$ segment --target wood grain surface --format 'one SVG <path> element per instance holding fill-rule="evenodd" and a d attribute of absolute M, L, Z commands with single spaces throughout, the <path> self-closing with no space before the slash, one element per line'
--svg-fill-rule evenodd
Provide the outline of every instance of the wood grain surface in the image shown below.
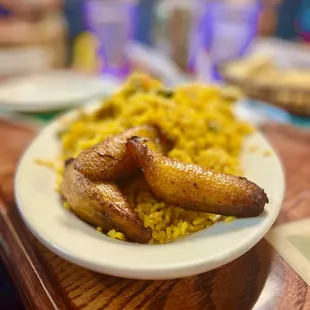
<path fill-rule="evenodd" d="M 95 273 L 65 261 L 48 250 L 32 237 L 21 221 L 14 204 L 13 191 L 13 176 L 18 158 L 23 150 L 33 137 L 34 132 L 23 127 L 0 121 L 0 134 L 2 145 L 0 149 L 0 185 L 2 201 L 0 201 L 0 219 L 1 255 L 9 269 L 20 291 L 25 303 L 29 308 L 41 310 L 48 309 L 86 309 L 90 310 L 109 309 L 194 309 L 282 309 L 286 310 L 301 309 L 310 309 L 310 289 L 306 284 L 266 241 L 262 240 L 252 250 L 233 262 L 213 271 L 193 277 L 178 280 L 160 281 L 138 281 L 122 279 Z M 309 191 L 310 177 L 310 133 L 284 126 L 268 125 L 265 129 L 266 134 L 276 148 L 284 164 L 287 181 L 287 190 L 284 205 L 277 221 L 277 225 L 290 221 L 310 216 L 310 195 Z"/>

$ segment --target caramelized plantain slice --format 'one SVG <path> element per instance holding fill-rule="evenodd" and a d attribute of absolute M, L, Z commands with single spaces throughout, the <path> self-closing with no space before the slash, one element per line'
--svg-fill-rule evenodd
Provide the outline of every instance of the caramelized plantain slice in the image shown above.
<path fill-rule="evenodd" d="M 151 238 L 151 233 L 148 229 L 144 227 L 136 212 L 114 183 L 110 182 L 103 182 L 90 180 L 82 174 L 73 168 L 74 159 L 66 162 L 62 186 L 62 194 L 69 204 L 76 215 L 88 223 L 96 227 L 100 227 L 106 232 L 113 229 L 122 233 L 130 240 L 141 243 L 147 243 Z"/>
<path fill-rule="evenodd" d="M 176 161 L 162 155 L 148 148 L 145 139 L 138 137 L 132 137 L 128 139 L 127 146 L 129 152 L 136 162 L 142 169 L 146 181 L 150 189 L 157 198 L 162 200 L 167 203 L 189 210 L 218 214 L 228 216 L 248 217 L 257 216 L 263 211 L 266 203 L 268 203 L 268 198 L 263 189 L 245 178 L 216 172 L 204 169 L 196 165 Z"/>
<path fill-rule="evenodd" d="M 88 177 L 94 180 L 115 181 L 121 178 L 126 178 L 134 174 L 138 169 L 136 164 L 128 153 L 126 146 L 127 139 L 132 136 L 139 136 L 150 139 L 158 149 L 162 152 L 167 145 L 161 132 L 156 127 L 150 126 L 141 126 L 126 130 L 126 131 L 118 135 L 112 136 L 93 146 L 80 153 L 74 161 L 74 168 Z"/>

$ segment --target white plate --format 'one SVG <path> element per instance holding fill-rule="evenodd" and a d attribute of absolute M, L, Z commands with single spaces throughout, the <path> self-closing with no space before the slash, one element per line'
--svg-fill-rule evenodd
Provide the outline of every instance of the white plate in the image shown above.
<path fill-rule="evenodd" d="M 109 77 L 101 78 L 86 76 L 81 74 L 69 71 L 56 70 L 40 74 L 35 74 L 9 80 L 0 84 L 0 106 L 8 110 L 22 112 L 37 112 L 52 111 L 67 108 L 81 104 L 90 99 L 100 97 L 115 91 L 119 86 L 119 82 Z"/>
<path fill-rule="evenodd" d="M 61 128 L 61 119 L 56 121 L 43 130 L 26 151 L 20 162 L 15 179 L 15 193 L 19 211 L 24 221 L 35 236 L 52 251 L 64 258 L 74 263 L 101 273 L 128 278 L 143 279 L 165 279 L 189 276 L 211 270 L 229 262 L 239 257 L 255 245 L 266 233 L 274 222 L 278 214 L 282 203 L 285 185 L 283 171 L 278 158 L 267 141 L 261 134 L 257 133 L 247 139 L 245 146 L 255 145 L 259 147 L 259 151 L 253 152 L 244 151 L 241 157 L 246 177 L 255 182 L 267 192 L 270 202 L 258 218 L 238 219 L 230 223 L 220 223 L 177 242 L 161 245 L 145 245 L 129 243 L 111 239 L 86 224 L 64 208 L 60 202 L 59 195 L 55 190 L 56 177 L 54 172 L 35 163 L 35 159 L 40 158 L 51 159 L 60 152 L 60 144 L 56 136 L 57 131 Z M 72 111 L 66 118 L 70 119 L 76 117 L 76 111 Z M 272 155 L 267 157 L 262 155 L 265 150 L 271 150 Z"/>

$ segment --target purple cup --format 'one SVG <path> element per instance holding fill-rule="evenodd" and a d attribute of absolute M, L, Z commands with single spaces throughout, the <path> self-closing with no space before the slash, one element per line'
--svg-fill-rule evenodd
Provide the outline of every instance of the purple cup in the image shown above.
<path fill-rule="evenodd" d="M 206 4 L 202 14 L 193 31 L 192 37 L 196 38 L 195 47 L 189 60 L 189 69 L 195 74 L 207 77 L 208 80 L 221 80 L 217 67 L 222 62 L 234 58 L 242 56 L 246 53 L 248 48 L 256 36 L 258 24 L 258 20 L 261 9 L 261 4 L 257 1 L 248 1 L 248 3 L 241 5 L 233 4 L 226 1 L 212 1 Z M 201 72 L 201 70 L 208 70 L 208 72 Z"/>
<path fill-rule="evenodd" d="M 12 12 L 4 7 L 0 5 L 0 18 L 4 16 L 5 17 L 11 16 L 12 14 Z"/>
<path fill-rule="evenodd" d="M 130 66 L 125 54 L 126 45 L 133 37 L 133 32 L 136 9 L 136 5 L 135 1 L 95 0 L 86 0 L 84 4 L 84 13 L 86 28 L 98 38 L 98 56 L 102 63 L 102 71 L 104 74 L 108 74 L 122 78 L 128 74 L 130 70 Z"/>

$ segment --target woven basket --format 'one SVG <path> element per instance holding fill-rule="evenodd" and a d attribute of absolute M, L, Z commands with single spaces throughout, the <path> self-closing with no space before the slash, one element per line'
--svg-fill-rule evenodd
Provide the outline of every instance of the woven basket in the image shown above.
<path fill-rule="evenodd" d="M 241 79 L 231 75 L 225 69 L 230 63 L 226 63 L 221 65 L 219 69 L 222 76 L 225 81 L 242 89 L 242 90 L 248 97 L 262 101 L 273 105 L 281 108 L 294 114 L 301 116 L 310 116 L 310 84 L 309 89 L 294 87 L 289 88 L 287 87 L 281 87 L 273 85 L 269 85 L 266 83 L 260 83 L 256 81 L 249 79 Z"/>

